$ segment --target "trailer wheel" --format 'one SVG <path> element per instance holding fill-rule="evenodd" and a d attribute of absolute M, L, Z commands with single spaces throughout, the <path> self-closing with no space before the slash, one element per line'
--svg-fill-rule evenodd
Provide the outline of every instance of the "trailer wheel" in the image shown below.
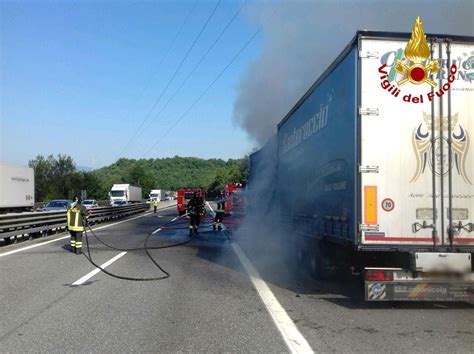
<path fill-rule="evenodd" d="M 327 280 L 334 277 L 336 274 L 336 268 L 332 262 L 330 256 L 327 254 L 329 250 L 325 249 L 322 244 L 317 244 L 315 252 L 311 253 L 309 261 L 309 266 L 311 274 L 315 279 L 322 280 Z"/>

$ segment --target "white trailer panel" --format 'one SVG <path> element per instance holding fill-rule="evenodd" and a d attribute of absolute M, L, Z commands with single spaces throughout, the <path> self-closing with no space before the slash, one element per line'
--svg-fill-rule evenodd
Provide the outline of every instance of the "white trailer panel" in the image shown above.
<path fill-rule="evenodd" d="M 449 76 L 447 43 L 432 43 L 432 60 L 439 60 L 441 71 L 432 77 L 434 88 L 426 82 L 417 85 L 409 82 L 401 86 L 396 83 L 405 78 L 395 70 L 396 59 L 401 58 L 408 41 L 366 38 L 361 40 L 361 165 L 369 167 L 361 175 L 361 206 L 363 225 L 361 238 L 362 244 L 445 245 L 453 244 L 464 245 L 474 245 L 474 232 L 472 228 L 474 221 L 474 154 L 471 140 L 474 135 L 473 109 L 474 99 L 474 45 L 465 43 L 450 43 L 451 63 L 458 67 L 453 80 L 446 91 Z M 450 109 L 451 128 L 449 128 L 448 109 Z M 451 159 L 449 148 L 451 142 Z"/>
<path fill-rule="evenodd" d="M 30 208 L 34 207 L 34 171 L 32 168 L 26 167 L 3 163 L 0 163 L 0 208 Z"/>
<path fill-rule="evenodd" d="M 128 194 L 128 201 L 131 202 L 141 202 L 142 200 L 142 190 L 140 187 L 130 186 L 129 185 Z"/>

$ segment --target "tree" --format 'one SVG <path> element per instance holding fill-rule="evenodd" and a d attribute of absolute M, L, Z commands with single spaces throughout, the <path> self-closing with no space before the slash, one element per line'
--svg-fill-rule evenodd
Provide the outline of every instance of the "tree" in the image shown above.
<path fill-rule="evenodd" d="M 35 173 L 35 192 L 36 200 L 40 201 L 44 201 L 48 199 L 63 198 L 70 198 L 82 189 L 83 182 L 83 178 L 82 174 L 77 172 L 73 159 L 69 156 L 59 154 L 56 159 L 53 155 L 49 155 L 46 159 L 41 155 L 39 155 L 28 163 L 29 167 L 33 168 Z"/>
<path fill-rule="evenodd" d="M 146 197 L 150 190 L 155 188 L 156 184 L 156 180 L 153 174 L 150 170 L 145 168 L 142 163 L 136 163 L 128 170 L 127 177 L 128 183 L 142 188 L 143 197 Z"/>
<path fill-rule="evenodd" d="M 53 174 L 54 164 L 54 159 L 51 154 L 46 160 L 42 155 L 38 155 L 35 159 L 29 161 L 28 166 L 34 169 L 35 179 L 35 199 L 40 201 L 44 201 L 47 197 L 51 193 L 52 187 L 50 182 Z"/>

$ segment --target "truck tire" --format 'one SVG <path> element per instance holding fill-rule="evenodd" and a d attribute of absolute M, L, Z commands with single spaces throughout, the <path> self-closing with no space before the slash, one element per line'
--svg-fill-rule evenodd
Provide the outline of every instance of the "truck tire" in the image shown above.
<path fill-rule="evenodd" d="M 329 251 L 321 242 L 317 242 L 314 248 L 314 252 L 311 252 L 309 259 L 309 267 L 311 274 L 315 279 L 320 280 L 327 280 L 335 277 L 337 272 L 336 273 L 336 268 L 333 263 L 330 256 Z"/>

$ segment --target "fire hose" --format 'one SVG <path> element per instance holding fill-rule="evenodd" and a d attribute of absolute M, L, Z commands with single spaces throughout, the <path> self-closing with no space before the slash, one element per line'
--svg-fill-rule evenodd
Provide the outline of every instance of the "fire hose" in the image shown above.
<path fill-rule="evenodd" d="M 94 237 L 98 241 L 107 247 L 114 250 L 128 252 L 133 251 L 144 250 L 150 260 L 164 275 L 159 277 L 139 278 L 129 277 L 115 274 L 106 270 L 94 262 L 91 255 L 88 235 L 87 232 L 87 228 L 84 232 L 87 250 L 87 254 L 83 253 L 86 259 L 93 265 L 109 276 L 120 279 L 134 281 L 152 281 L 163 280 L 170 277 L 170 273 L 163 268 L 159 264 L 152 256 L 149 251 L 152 250 L 162 249 L 175 247 L 184 245 L 193 241 L 194 235 L 185 241 L 168 245 L 152 247 L 148 246 L 148 242 L 153 233 L 148 234 L 144 242 L 143 247 L 131 248 L 119 248 L 108 244 L 99 238 L 94 232 L 91 227 L 84 218 L 84 223 Z M 174 220 L 169 222 L 160 227 L 162 229 L 180 219 L 184 218 L 187 214 L 187 213 Z"/>

